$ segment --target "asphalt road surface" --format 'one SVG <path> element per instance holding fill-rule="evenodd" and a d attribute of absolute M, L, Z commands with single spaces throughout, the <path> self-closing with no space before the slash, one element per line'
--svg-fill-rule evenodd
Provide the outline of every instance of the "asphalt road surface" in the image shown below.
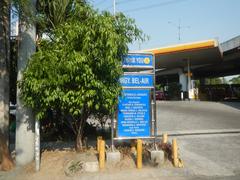
<path fill-rule="evenodd" d="M 166 102 L 162 101 L 157 103 L 157 120 L 158 134 L 161 135 L 164 131 L 170 135 L 169 140 L 170 142 L 174 137 L 177 138 L 179 149 L 179 153 L 184 162 L 185 167 L 183 171 L 178 175 L 186 178 L 192 177 L 199 179 L 240 179 L 240 103 L 236 103 L 226 102 L 222 103 L 212 102 L 193 102 L 183 101 L 185 102 L 177 101 L 168 101 Z"/>
<path fill-rule="evenodd" d="M 186 132 L 188 133 L 211 132 L 234 131 L 240 131 L 240 103 L 227 102 L 225 103 L 210 102 L 190 101 L 157 101 L 157 120 L 158 134 L 161 134 L 162 132 L 175 133 L 182 133 Z"/>

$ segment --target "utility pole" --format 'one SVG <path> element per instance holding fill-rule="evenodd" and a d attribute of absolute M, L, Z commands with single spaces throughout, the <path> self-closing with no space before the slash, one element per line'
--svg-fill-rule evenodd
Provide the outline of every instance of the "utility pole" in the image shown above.
<path fill-rule="evenodd" d="M 179 18 L 178 25 L 178 39 L 180 43 L 181 40 L 181 22 Z"/>
<path fill-rule="evenodd" d="M 116 0 L 113 0 L 113 14 L 115 17 L 116 11 Z"/>
<path fill-rule="evenodd" d="M 178 31 L 178 40 L 180 43 L 181 39 L 181 30 L 183 29 L 187 29 L 191 27 L 189 26 L 183 26 L 181 25 L 181 21 L 179 18 L 178 25 L 176 23 L 169 21 L 168 20 L 168 24 L 172 24 L 173 26 L 177 27 Z"/>
<path fill-rule="evenodd" d="M 35 129 L 35 124 L 34 115 L 32 109 L 25 106 L 20 96 L 21 91 L 18 85 L 17 88 L 17 99 L 16 122 L 16 164 L 19 165 L 25 165 L 29 163 L 34 160 L 34 151 Z M 20 32 L 21 40 L 19 44 L 18 61 L 18 73 L 17 77 L 18 81 L 21 81 L 23 77 L 23 73 L 27 65 L 29 58 L 36 50 L 36 27 L 34 24 L 27 27 L 23 18 L 20 15 Z M 36 10 L 36 4 L 37 0 L 31 0 L 29 7 L 35 14 Z"/>

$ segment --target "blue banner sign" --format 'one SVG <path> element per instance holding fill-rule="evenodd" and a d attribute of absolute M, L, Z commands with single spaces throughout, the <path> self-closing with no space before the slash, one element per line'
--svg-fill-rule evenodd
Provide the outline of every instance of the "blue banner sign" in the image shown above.
<path fill-rule="evenodd" d="M 152 88 L 154 86 L 153 81 L 154 83 L 153 76 L 154 75 L 148 74 L 124 74 L 124 75 L 120 77 L 120 84 L 124 87 L 133 87 L 131 88 L 137 87 Z"/>
<path fill-rule="evenodd" d="M 153 55 L 149 54 L 129 54 L 125 56 L 123 56 L 123 61 L 122 63 L 123 67 L 136 67 L 143 68 L 141 67 L 148 68 L 153 68 L 154 64 L 153 63 Z"/>
<path fill-rule="evenodd" d="M 150 114 L 151 110 L 150 109 L 150 90 L 142 89 L 126 89 L 122 91 L 122 96 L 119 97 L 118 112 L 118 137 L 150 137 L 150 119 L 151 121 Z"/>

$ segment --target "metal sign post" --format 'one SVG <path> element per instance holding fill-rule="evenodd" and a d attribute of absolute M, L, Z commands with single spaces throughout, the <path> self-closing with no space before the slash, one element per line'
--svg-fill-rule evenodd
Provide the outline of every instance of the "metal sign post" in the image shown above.
<path fill-rule="evenodd" d="M 157 133 L 157 116 L 156 101 L 156 91 L 155 86 L 156 80 L 156 76 L 155 71 L 156 73 L 155 67 L 155 63 L 153 67 L 154 77 L 154 81 L 153 96 L 153 110 L 154 114 L 153 112 L 154 124 L 154 146 L 157 151 L 156 141 Z"/>
<path fill-rule="evenodd" d="M 139 53 L 137 54 L 129 54 L 123 57 L 122 65 L 124 70 L 124 74 L 122 76 L 119 80 L 123 88 L 122 93 L 119 99 L 117 114 L 117 122 L 112 124 L 112 132 L 113 132 L 115 124 L 116 129 L 116 133 L 115 138 L 112 133 L 112 143 L 114 143 L 114 140 L 124 139 L 153 138 L 155 139 L 157 134 L 156 115 L 156 109 L 155 86 L 155 60 L 153 54 L 143 53 Z"/>
<path fill-rule="evenodd" d="M 40 124 L 39 120 L 35 120 L 35 170 L 38 171 L 40 170 Z"/>

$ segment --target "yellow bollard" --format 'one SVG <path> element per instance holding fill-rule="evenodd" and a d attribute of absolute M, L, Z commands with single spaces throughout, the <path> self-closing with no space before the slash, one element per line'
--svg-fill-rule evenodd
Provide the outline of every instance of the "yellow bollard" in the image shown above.
<path fill-rule="evenodd" d="M 140 169 L 142 168 L 142 141 L 143 140 L 139 139 L 137 141 L 137 168 Z"/>
<path fill-rule="evenodd" d="M 99 154 L 100 141 L 102 140 L 102 136 L 98 136 L 97 139 L 97 150 Z"/>
<path fill-rule="evenodd" d="M 175 167 L 179 167 L 178 151 L 177 141 L 175 137 L 172 141 L 172 152 L 173 164 Z"/>
<path fill-rule="evenodd" d="M 103 140 L 98 140 L 100 141 L 99 145 L 100 143 L 99 150 L 99 165 L 100 169 L 103 169 L 105 166 L 105 141 Z"/>
<path fill-rule="evenodd" d="M 164 132 L 162 140 L 162 144 L 166 144 L 168 140 L 168 135 L 169 134 L 165 133 Z"/>

